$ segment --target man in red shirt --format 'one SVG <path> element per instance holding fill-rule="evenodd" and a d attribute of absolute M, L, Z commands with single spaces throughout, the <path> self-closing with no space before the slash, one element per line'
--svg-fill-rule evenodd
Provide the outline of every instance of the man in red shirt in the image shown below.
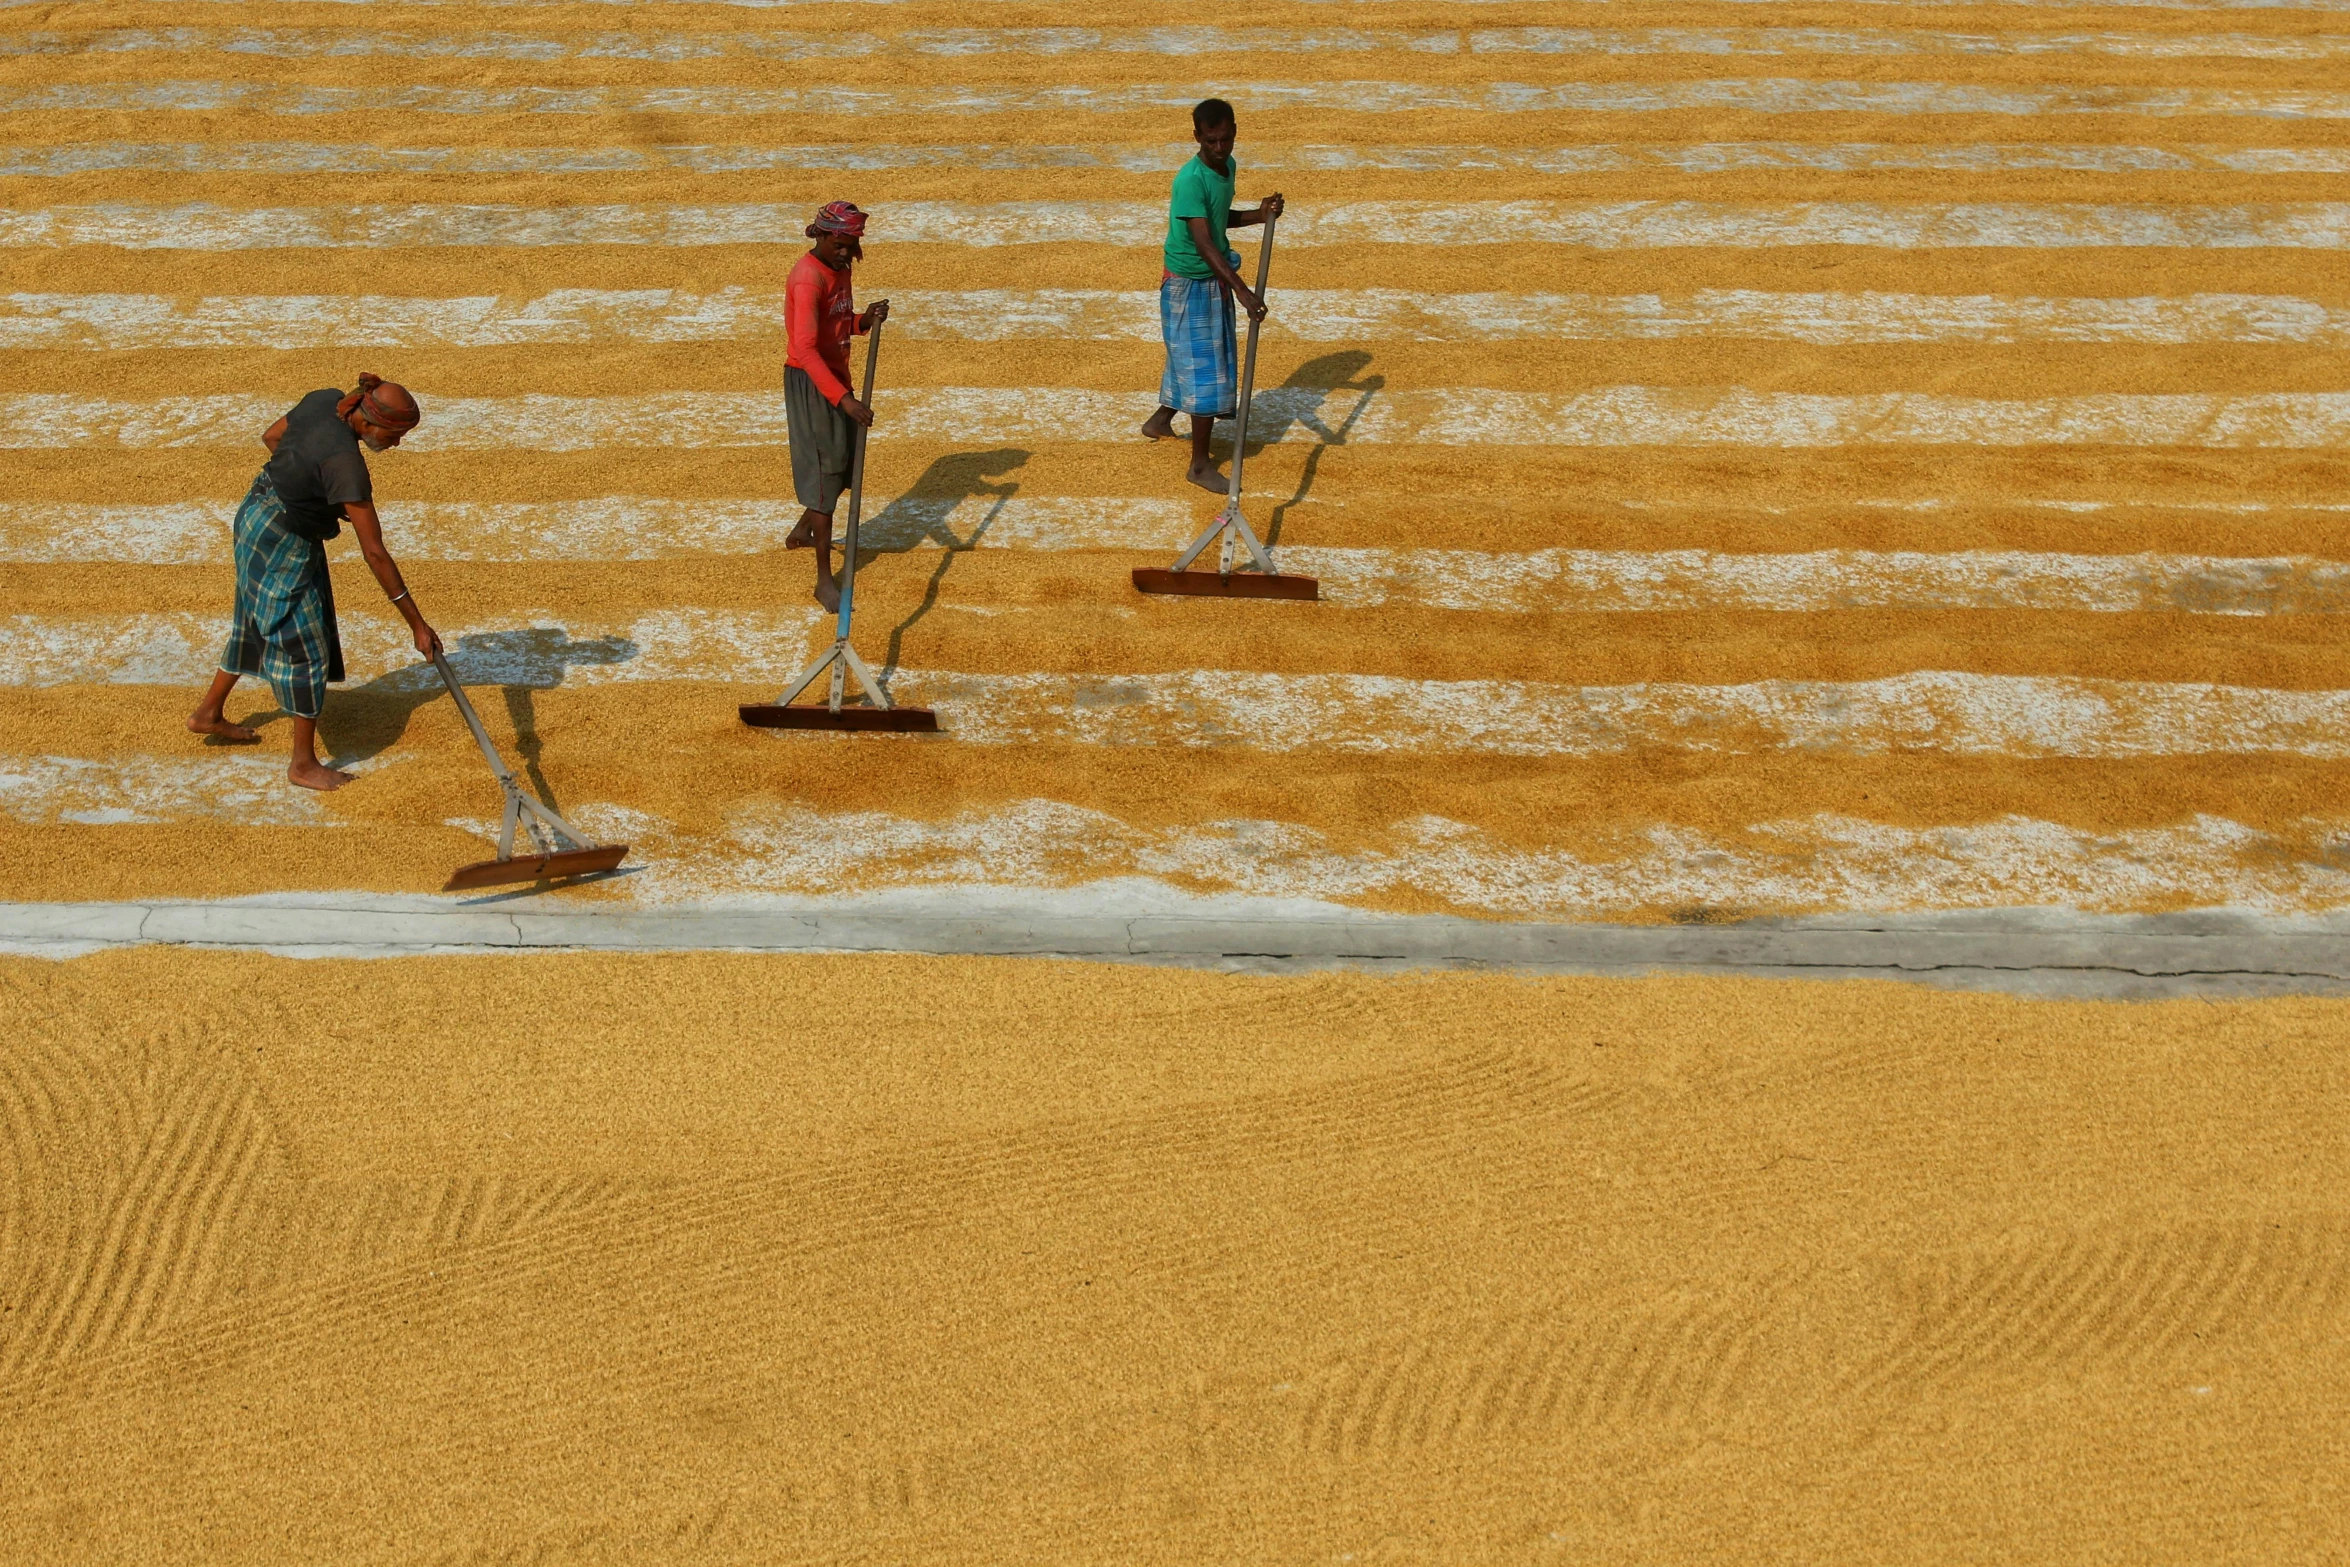
<path fill-rule="evenodd" d="M 868 215 L 846 201 L 827 204 L 805 231 L 815 244 L 790 272 L 786 293 L 788 351 L 785 378 L 787 429 L 796 496 L 805 509 L 785 544 L 817 551 L 816 599 L 827 611 L 838 610 L 839 592 L 831 557 L 833 510 L 849 482 L 858 426 L 870 428 L 874 415 L 849 389 L 848 340 L 888 318 L 888 301 L 882 300 L 860 316 L 853 302 L 851 266 L 862 257 L 860 241 Z"/>

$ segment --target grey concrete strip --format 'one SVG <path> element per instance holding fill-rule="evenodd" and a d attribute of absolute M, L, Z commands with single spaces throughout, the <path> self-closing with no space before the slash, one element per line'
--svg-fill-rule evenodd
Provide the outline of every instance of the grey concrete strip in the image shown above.
<path fill-rule="evenodd" d="M 2094 996 L 2350 994 L 2350 916 L 2270 917 L 2230 910 L 2151 916 L 2098 916 L 2051 909 L 1769 919 L 1720 924 L 1643 926 L 1517 922 L 1364 914 L 1329 905 L 1274 906 L 1262 900 L 1145 898 L 1129 912 L 1103 893 L 1021 895 L 995 889 L 667 910 L 568 905 L 544 896 L 495 901 L 309 895 L 129 904 L 0 904 L 0 950 L 64 957 L 120 945 L 169 944 L 256 950 L 295 956 L 367 956 L 528 950 L 862 952 L 1052 956 L 1276 973 L 1339 966 L 1380 970 L 1487 968 L 1597 974 L 1696 973 L 1828 978 L 1877 977 L 2032 994 Z"/>

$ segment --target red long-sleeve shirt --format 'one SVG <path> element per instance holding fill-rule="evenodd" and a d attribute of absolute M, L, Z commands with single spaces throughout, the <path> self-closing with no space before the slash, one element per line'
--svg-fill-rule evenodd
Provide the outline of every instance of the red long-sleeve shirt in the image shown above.
<path fill-rule="evenodd" d="M 828 402 L 836 405 L 849 391 L 848 342 L 859 331 L 850 271 L 829 269 L 811 253 L 802 256 L 789 274 L 786 293 L 787 319 L 787 365 L 801 368 Z"/>

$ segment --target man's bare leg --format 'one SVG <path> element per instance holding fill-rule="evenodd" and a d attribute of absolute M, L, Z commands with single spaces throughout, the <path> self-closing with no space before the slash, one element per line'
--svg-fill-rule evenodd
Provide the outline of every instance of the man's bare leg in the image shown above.
<path fill-rule="evenodd" d="M 786 549 L 805 549 L 814 547 L 820 513 L 804 509 L 785 542 Z M 824 518 L 825 524 L 829 527 L 829 518 Z"/>
<path fill-rule="evenodd" d="M 1191 457 L 1187 477 L 1193 483 L 1214 493 L 1223 494 L 1228 492 L 1228 483 L 1218 472 L 1212 455 L 1211 442 L 1215 419 L 1211 416 L 1194 414 L 1191 418 Z"/>
<path fill-rule="evenodd" d="M 288 776 L 290 781 L 299 786 L 324 792 L 337 789 L 354 780 L 354 774 L 326 767 L 317 758 L 315 740 L 316 720 L 296 716 L 292 721 L 292 755 Z"/>
<path fill-rule="evenodd" d="M 814 592 L 817 602 L 828 612 L 837 612 L 839 603 L 839 588 L 834 569 L 832 550 L 833 516 L 827 513 L 809 513 L 817 525 L 811 547 L 816 550 L 816 579 Z"/>
<path fill-rule="evenodd" d="M 209 689 L 197 709 L 187 721 L 187 727 L 192 733 L 214 736 L 240 743 L 257 741 L 259 737 L 257 730 L 227 721 L 223 713 L 224 702 L 239 678 L 236 673 L 223 670 L 217 672 Z"/>
<path fill-rule="evenodd" d="M 1174 437 L 1175 432 L 1172 421 L 1177 410 L 1162 405 L 1140 428 L 1140 434 L 1153 441 Z"/>

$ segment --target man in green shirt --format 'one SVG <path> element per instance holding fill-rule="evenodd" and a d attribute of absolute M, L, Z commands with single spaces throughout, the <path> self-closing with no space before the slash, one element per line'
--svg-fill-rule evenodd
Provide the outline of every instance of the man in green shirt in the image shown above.
<path fill-rule="evenodd" d="M 1187 478 L 1219 495 L 1227 487 L 1216 471 L 1210 444 L 1214 420 L 1235 414 L 1237 367 L 1235 297 L 1253 320 L 1261 321 L 1267 313 L 1263 300 L 1242 281 L 1236 269 L 1241 257 L 1225 247 L 1229 227 L 1257 225 L 1281 214 L 1284 200 L 1277 192 L 1255 209 L 1233 213 L 1236 119 L 1230 103 L 1212 98 L 1194 107 L 1193 118 L 1199 153 L 1178 171 L 1173 184 L 1161 286 L 1162 329 L 1167 355 L 1158 408 L 1141 430 L 1152 441 L 1172 436 L 1175 412 L 1191 414 L 1191 456 Z"/>

